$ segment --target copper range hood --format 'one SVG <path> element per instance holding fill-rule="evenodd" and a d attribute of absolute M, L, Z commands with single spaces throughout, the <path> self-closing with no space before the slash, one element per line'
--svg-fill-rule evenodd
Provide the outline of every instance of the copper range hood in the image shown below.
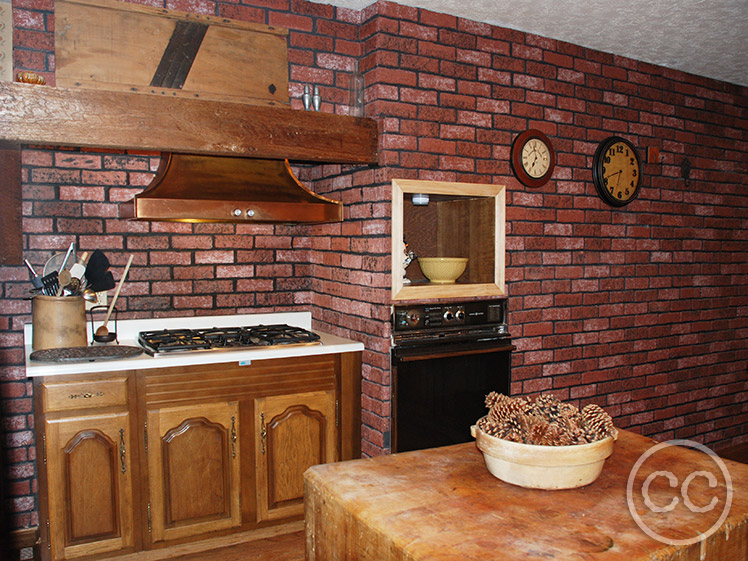
<path fill-rule="evenodd" d="M 120 217 L 136 220 L 151 221 L 208 222 L 230 222 L 237 223 L 268 222 L 311 223 L 343 221 L 342 203 L 316 194 L 303 186 L 293 173 L 287 160 L 163 153 L 159 168 L 151 184 L 133 199 L 132 204 L 121 206 Z"/>

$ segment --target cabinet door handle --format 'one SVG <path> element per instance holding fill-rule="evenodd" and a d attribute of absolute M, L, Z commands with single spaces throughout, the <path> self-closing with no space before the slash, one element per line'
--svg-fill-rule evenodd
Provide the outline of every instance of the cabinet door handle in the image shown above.
<path fill-rule="evenodd" d="M 232 455 L 232 459 L 236 458 L 236 448 L 237 434 L 235 424 L 235 416 L 231 416 L 231 435 Z"/>
<path fill-rule="evenodd" d="M 260 432 L 261 440 L 261 453 L 264 455 L 266 452 L 266 443 L 267 431 L 265 421 L 265 416 L 263 411 L 261 414 L 261 434 Z"/>
<path fill-rule="evenodd" d="M 126 473 L 126 447 L 124 437 L 124 430 L 122 427 L 119 432 L 120 439 L 119 446 L 119 450 L 121 465 L 121 472 L 122 474 Z"/>

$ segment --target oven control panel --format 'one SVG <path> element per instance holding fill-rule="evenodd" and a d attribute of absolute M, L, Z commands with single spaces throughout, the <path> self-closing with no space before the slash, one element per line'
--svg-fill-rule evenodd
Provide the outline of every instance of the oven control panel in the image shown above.
<path fill-rule="evenodd" d="M 393 318 L 393 328 L 395 332 L 414 330 L 436 330 L 455 327 L 470 326 L 485 326 L 498 324 L 506 327 L 506 299 L 501 300 L 481 301 L 472 301 L 440 304 L 400 305 L 394 307 Z"/>

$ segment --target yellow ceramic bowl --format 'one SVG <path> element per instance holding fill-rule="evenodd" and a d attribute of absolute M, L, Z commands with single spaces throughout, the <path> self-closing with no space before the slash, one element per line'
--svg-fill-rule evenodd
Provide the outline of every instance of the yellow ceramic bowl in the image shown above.
<path fill-rule="evenodd" d="M 418 261 L 424 275 L 428 278 L 430 282 L 438 284 L 452 284 L 462 275 L 468 262 L 468 258 L 441 257 L 429 258 L 420 257 Z"/>

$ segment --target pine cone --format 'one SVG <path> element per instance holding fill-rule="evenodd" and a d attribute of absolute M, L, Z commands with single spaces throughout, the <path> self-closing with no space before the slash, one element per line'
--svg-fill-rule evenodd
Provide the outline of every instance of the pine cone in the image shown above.
<path fill-rule="evenodd" d="M 486 417 L 483 417 L 476 423 L 477 427 L 485 433 L 489 435 L 496 436 L 498 433 L 500 428 L 498 424 Z"/>
<path fill-rule="evenodd" d="M 486 408 L 491 409 L 497 401 L 501 399 L 507 397 L 492 390 L 485 398 L 485 404 Z"/>
<path fill-rule="evenodd" d="M 500 395 L 489 411 L 488 417 L 498 422 L 508 419 L 516 415 L 526 414 L 528 412 L 530 405 L 524 398 L 511 398 L 506 396 Z"/>
<path fill-rule="evenodd" d="M 564 445 L 571 445 L 575 444 L 586 443 L 586 439 L 584 437 L 585 432 L 581 424 L 581 418 L 577 412 L 575 415 L 563 415 L 556 420 L 555 424 L 558 428 L 559 431 L 563 436 L 562 440 Z M 583 443 L 580 439 L 584 440 Z"/>
<path fill-rule="evenodd" d="M 542 394 L 536 398 L 532 406 L 532 413 L 543 417 L 550 421 L 559 416 L 561 411 L 561 402 L 557 397 L 551 394 Z"/>
<path fill-rule="evenodd" d="M 496 436 L 505 440 L 516 442 L 523 442 L 526 431 L 517 417 L 510 417 L 512 418 L 505 419 L 499 426 Z"/>
<path fill-rule="evenodd" d="M 549 433 L 550 425 L 547 420 L 538 416 L 532 416 L 532 421 L 529 426 L 525 440 L 526 444 L 543 445 L 552 445 L 553 436 L 548 434 Z"/>
<path fill-rule="evenodd" d="M 561 403 L 560 406 L 559 418 L 573 418 L 579 416 L 579 410 L 574 405 L 567 403 Z"/>
<path fill-rule="evenodd" d="M 584 429 L 586 438 L 591 442 L 604 439 L 609 436 L 616 438 L 618 433 L 613 424 L 612 417 L 596 404 L 589 404 L 582 409 L 581 413 L 582 425 Z"/>

